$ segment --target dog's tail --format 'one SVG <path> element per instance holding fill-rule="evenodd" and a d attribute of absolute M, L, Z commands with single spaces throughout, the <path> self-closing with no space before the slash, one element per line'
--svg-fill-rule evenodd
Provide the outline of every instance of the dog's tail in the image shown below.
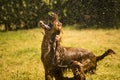
<path fill-rule="evenodd" d="M 112 54 L 116 54 L 115 53 L 112 49 L 109 49 L 102 54 L 103 55 L 97 56 L 96 60 L 97 62 L 103 59 L 107 56 Z"/>

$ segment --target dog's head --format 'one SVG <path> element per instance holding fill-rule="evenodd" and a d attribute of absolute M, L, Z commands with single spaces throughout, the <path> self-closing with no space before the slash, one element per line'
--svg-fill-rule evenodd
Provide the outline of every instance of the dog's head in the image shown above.
<path fill-rule="evenodd" d="M 51 16 L 52 20 L 50 24 L 48 25 L 47 25 L 42 21 L 40 20 L 39 22 L 42 28 L 45 32 L 45 35 L 50 35 L 54 33 L 56 33 L 56 35 L 59 35 L 61 32 L 62 24 L 63 23 L 59 22 L 58 18 L 58 14 L 54 12 L 52 12 L 50 18 Z"/>

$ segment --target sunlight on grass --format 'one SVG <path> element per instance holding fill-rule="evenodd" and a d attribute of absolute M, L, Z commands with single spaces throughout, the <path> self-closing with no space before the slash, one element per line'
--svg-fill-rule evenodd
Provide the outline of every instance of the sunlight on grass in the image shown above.
<path fill-rule="evenodd" d="M 40 49 L 43 36 L 40 29 L 34 29 L 30 30 L 26 30 L 14 31 L 4 32 L 0 32 L 0 80 L 44 80 L 44 71 L 42 63 L 40 59 L 41 49 Z M 89 29 L 91 30 L 80 30 L 70 29 L 64 28 L 63 31 L 62 43 L 60 43 L 64 46 L 73 47 L 84 48 L 94 52 L 94 54 L 99 55 L 109 48 L 113 49 L 116 53 L 115 55 L 109 56 L 107 57 L 103 60 L 99 62 L 97 67 L 96 74 L 91 75 L 89 74 L 86 75 L 87 79 L 88 80 L 119 80 L 120 78 L 120 57 L 119 59 L 120 53 L 120 30 L 105 30 L 101 29 L 95 30 Z M 71 76 L 71 73 L 65 73 L 65 75 L 70 76 Z"/>

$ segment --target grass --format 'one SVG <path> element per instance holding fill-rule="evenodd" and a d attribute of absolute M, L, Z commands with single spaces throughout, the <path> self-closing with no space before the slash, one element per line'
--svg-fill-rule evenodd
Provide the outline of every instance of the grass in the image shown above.
<path fill-rule="evenodd" d="M 43 36 L 40 29 L 33 29 L 31 30 L 26 30 L 2 32 L 0 32 L 0 80 L 44 80 L 44 71 L 43 66 L 40 59 L 41 52 L 40 49 Z M 64 28 L 62 42 L 61 44 L 65 46 L 74 47 L 80 47 L 85 48 L 94 52 L 94 54 L 99 55 L 109 48 L 113 49 L 116 53 L 115 55 L 109 56 L 107 57 L 103 60 L 99 62 L 97 67 L 96 74 L 91 75 L 89 74 L 86 75 L 87 79 L 88 80 L 120 80 L 120 29 L 116 30 L 115 29 L 105 30 L 101 29 L 95 30 L 89 29 L 84 30 L 80 30 Z M 65 73 L 66 75 L 70 75 L 69 73 Z"/>

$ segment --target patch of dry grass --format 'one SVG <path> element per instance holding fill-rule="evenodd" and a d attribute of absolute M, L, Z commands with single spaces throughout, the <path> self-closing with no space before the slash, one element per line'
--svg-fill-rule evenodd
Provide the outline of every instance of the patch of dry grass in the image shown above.
<path fill-rule="evenodd" d="M 0 80 L 44 80 L 44 71 L 43 66 L 40 59 L 40 49 L 43 36 L 40 29 L 33 29 L 31 30 L 24 30 L 16 31 L 4 32 L 0 32 Z M 113 49 L 116 53 L 115 55 L 106 57 L 105 59 L 99 62 L 97 67 L 96 74 L 91 75 L 89 74 L 86 75 L 87 79 L 88 80 L 119 80 L 120 78 L 120 57 L 119 59 L 120 53 L 120 30 L 105 30 L 101 29 L 97 30 L 78 30 L 72 29 L 74 30 L 68 29 L 63 29 L 63 34 L 62 45 L 72 47 L 81 47 L 92 51 L 97 55 L 99 55 L 109 48 Z M 66 73 L 66 75 L 69 75 L 69 73 Z"/>

